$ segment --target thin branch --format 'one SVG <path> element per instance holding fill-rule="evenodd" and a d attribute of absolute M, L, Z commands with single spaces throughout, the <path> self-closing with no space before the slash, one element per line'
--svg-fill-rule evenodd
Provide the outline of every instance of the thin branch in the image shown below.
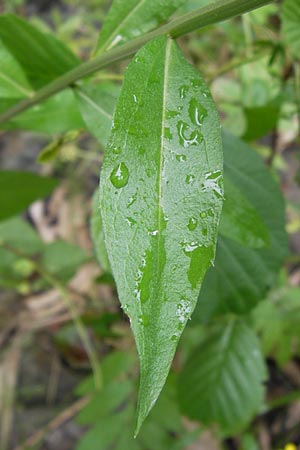
<path fill-rule="evenodd" d="M 198 9 L 171 21 L 167 24 L 160 27 L 131 41 L 110 50 L 93 59 L 78 66 L 37 91 L 35 95 L 18 103 L 10 108 L 0 115 L 0 124 L 5 122 L 22 112 L 64 89 L 73 85 L 77 81 L 88 75 L 92 74 L 110 65 L 119 61 L 124 60 L 131 56 L 141 47 L 149 41 L 156 37 L 164 35 L 169 35 L 173 38 L 177 38 L 200 28 L 220 22 L 237 16 L 271 3 L 271 0 L 219 0 L 209 5 Z"/>

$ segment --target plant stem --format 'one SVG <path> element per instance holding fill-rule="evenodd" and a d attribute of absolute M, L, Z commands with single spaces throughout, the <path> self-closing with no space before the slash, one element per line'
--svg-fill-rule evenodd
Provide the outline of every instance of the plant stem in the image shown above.
<path fill-rule="evenodd" d="M 164 35 L 169 35 L 174 39 L 200 28 L 219 22 L 226 20 L 268 4 L 272 0 L 219 0 L 211 4 L 181 16 L 158 28 L 118 47 L 112 49 L 87 62 L 83 63 L 55 80 L 39 90 L 35 95 L 16 104 L 0 115 L 0 123 L 5 122 L 23 111 L 55 94 L 60 91 L 72 85 L 80 79 L 114 63 L 132 56 L 137 50 L 153 38 Z"/>

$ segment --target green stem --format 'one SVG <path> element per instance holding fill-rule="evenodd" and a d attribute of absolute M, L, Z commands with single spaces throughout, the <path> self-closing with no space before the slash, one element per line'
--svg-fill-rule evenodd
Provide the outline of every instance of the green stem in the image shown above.
<path fill-rule="evenodd" d="M 211 4 L 181 16 L 158 28 L 118 47 L 112 49 L 87 62 L 82 64 L 63 75 L 36 92 L 35 95 L 18 103 L 0 115 L 0 123 L 5 122 L 23 111 L 44 100 L 69 86 L 71 86 L 80 79 L 114 63 L 132 56 L 137 50 L 153 38 L 163 35 L 169 35 L 174 39 L 200 28 L 229 19 L 268 4 L 272 0 L 219 0 Z"/>

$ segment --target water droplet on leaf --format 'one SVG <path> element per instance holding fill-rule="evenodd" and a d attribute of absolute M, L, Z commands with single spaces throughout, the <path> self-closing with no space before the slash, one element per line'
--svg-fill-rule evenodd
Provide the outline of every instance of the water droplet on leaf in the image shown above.
<path fill-rule="evenodd" d="M 115 187 L 119 189 L 127 185 L 129 177 L 129 172 L 127 167 L 124 162 L 120 162 L 112 171 L 110 177 L 110 179 L 112 183 Z"/>

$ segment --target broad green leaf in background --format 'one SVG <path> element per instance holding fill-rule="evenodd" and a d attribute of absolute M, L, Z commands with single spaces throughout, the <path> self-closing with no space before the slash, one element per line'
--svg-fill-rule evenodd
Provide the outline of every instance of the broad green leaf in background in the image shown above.
<path fill-rule="evenodd" d="M 91 217 L 90 224 L 91 235 L 96 256 L 100 266 L 103 269 L 107 272 L 111 272 L 109 261 L 105 244 L 102 220 L 100 212 L 99 203 L 99 193 L 98 188 L 93 195 L 92 204 L 92 213 Z"/>
<path fill-rule="evenodd" d="M 197 321 L 208 320 L 215 314 L 232 312 L 244 314 L 253 308 L 259 301 L 263 300 L 268 289 L 273 285 L 283 261 L 288 252 L 288 243 L 285 228 L 285 222 L 284 201 L 278 185 L 269 170 L 265 166 L 261 157 L 252 150 L 247 144 L 225 132 L 223 136 L 224 156 L 224 169 L 225 175 L 239 190 L 256 211 L 263 221 L 269 233 L 269 246 L 259 249 L 246 248 L 232 239 L 219 236 L 215 263 L 215 267 L 209 270 L 203 284 L 196 310 L 193 317 Z"/>
<path fill-rule="evenodd" d="M 181 333 L 195 306 L 200 287 L 207 268 L 213 263 L 218 226 L 223 200 L 222 163 L 222 149 L 219 118 L 212 98 L 203 80 L 192 66 L 188 64 L 174 42 L 161 37 L 150 42 L 138 52 L 127 71 L 123 87 L 114 116 L 114 124 L 103 164 L 100 181 L 100 204 L 107 249 L 121 304 L 130 319 L 140 358 L 140 389 L 138 409 L 138 429 L 154 404 L 165 382 Z"/>
<path fill-rule="evenodd" d="M 9 51 L 4 47 L 0 40 L 0 59 L 1 63 L 0 68 L 0 99 L 5 98 L 14 98 L 19 99 L 23 97 L 29 97 L 32 93 L 32 88 L 29 83 L 21 66 Z"/>
<path fill-rule="evenodd" d="M 266 356 L 271 356 L 282 366 L 285 364 L 295 355 L 299 355 L 300 349 L 300 312 L 299 308 L 300 288 L 286 286 L 286 280 L 284 285 L 280 285 L 277 289 L 270 293 L 266 300 L 260 303 L 253 311 L 251 315 L 254 328 L 259 334 L 262 344 L 263 351 Z"/>
<path fill-rule="evenodd" d="M 87 127 L 102 145 L 105 146 L 108 139 L 111 127 L 113 110 L 119 93 L 119 89 L 116 85 L 110 84 L 102 84 L 98 85 L 85 85 L 75 89 L 75 94 L 82 117 Z"/>
<path fill-rule="evenodd" d="M 50 34 L 43 33 L 29 23 L 17 16 L 10 14 L 0 16 L 0 41 L 9 51 L 22 67 L 32 87 L 39 88 L 61 75 L 75 67 L 80 61 L 63 43 Z"/>
<path fill-rule="evenodd" d="M 57 185 L 57 181 L 53 178 L 41 176 L 37 174 L 28 172 L 8 171 L 0 171 L 0 221 L 21 212 L 29 206 L 33 202 L 38 199 L 48 196 Z"/>
<path fill-rule="evenodd" d="M 211 336 L 204 341 L 190 357 L 181 373 L 178 386 L 180 403 L 182 412 L 192 419 L 197 420 L 206 425 L 218 424 L 224 434 L 229 435 L 237 432 L 250 421 L 263 405 L 264 391 L 263 383 L 267 376 L 264 360 L 260 349 L 259 342 L 253 331 L 243 323 L 231 319 L 227 325 L 221 327 Z"/>
<path fill-rule="evenodd" d="M 244 107 L 244 113 L 246 121 L 246 129 L 242 139 L 248 140 L 248 141 L 257 139 L 264 136 L 269 132 L 275 129 L 277 123 L 279 119 L 280 107 L 280 99 L 278 98 L 262 106 L 254 107 Z"/>
<path fill-rule="evenodd" d="M 161 396 L 150 415 L 148 420 L 136 440 L 133 436 L 135 415 L 134 407 L 135 399 L 135 380 L 127 372 L 134 372 L 135 362 L 130 352 L 124 353 L 119 352 L 111 354 L 102 361 L 104 380 L 103 389 L 95 392 L 92 378 L 86 379 L 76 391 L 81 394 L 87 394 L 92 398 L 75 419 L 82 425 L 90 427 L 89 431 L 79 440 L 76 450 L 121 450 L 161 450 L 170 449 L 182 450 L 198 436 L 200 431 L 192 436 L 184 430 L 176 397 L 176 380 L 173 374 L 169 377 Z"/>
<path fill-rule="evenodd" d="M 282 31 L 284 39 L 291 48 L 295 57 L 299 59 L 300 51 L 300 0 L 284 0 L 282 7 Z"/>
<path fill-rule="evenodd" d="M 51 274 L 63 280 L 66 280 L 72 277 L 75 273 L 76 269 L 80 267 L 83 263 L 87 261 L 87 255 L 80 247 L 62 240 L 60 241 L 56 241 L 46 246 L 42 256 L 41 262 L 44 269 Z"/>
<path fill-rule="evenodd" d="M 39 252 L 43 250 L 44 245 L 40 238 L 36 232 L 26 221 L 19 217 L 15 217 L 0 222 L 0 243 L 7 245 L 13 249 L 20 252 L 25 255 L 32 255 Z"/>
<path fill-rule="evenodd" d="M 255 209 L 243 194 L 239 191 L 238 187 L 233 184 L 228 177 L 224 177 L 224 181 L 225 199 L 222 212 L 219 231 L 221 235 L 228 237 L 247 247 L 254 248 L 258 248 L 266 246 L 269 244 L 269 233 L 263 221 Z"/>
<path fill-rule="evenodd" d="M 64 133 L 73 130 L 86 127 L 82 119 L 79 111 L 77 102 L 71 89 L 66 89 L 43 102 L 18 115 L 8 122 L 1 124 L 1 128 L 8 129 L 19 129 L 35 131 L 53 135 L 54 134 Z M 3 111 L 16 102 L 14 101 L 9 104 L 9 101 Z M 0 105 L 0 110 L 2 109 L 2 105 Z"/>
<path fill-rule="evenodd" d="M 184 2 L 184 0 L 114 0 L 110 10 L 107 15 L 103 26 L 100 32 L 98 43 L 96 49 L 96 54 L 102 52 L 119 44 L 130 40 L 157 27 L 160 24 L 168 19 Z"/>

